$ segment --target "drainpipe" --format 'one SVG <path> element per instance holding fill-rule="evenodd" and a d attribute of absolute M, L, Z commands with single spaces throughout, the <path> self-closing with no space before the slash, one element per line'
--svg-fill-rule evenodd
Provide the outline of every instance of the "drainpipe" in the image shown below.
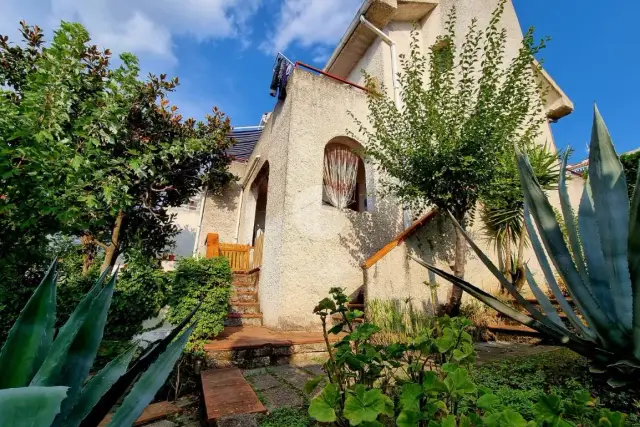
<path fill-rule="evenodd" d="M 194 256 L 198 254 L 199 241 L 200 237 L 204 213 L 208 189 L 208 186 L 204 186 L 202 200 L 200 209 L 199 218 L 199 225 L 196 233 L 194 246 L 193 251 Z"/>
<path fill-rule="evenodd" d="M 394 98 L 395 103 L 398 110 L 401 110 L 400 84 L 398 76 L 398 68 L 397 70 L 398 58 L 396 44 L 390 37 L 366 19 L 364 15 L 360 15 L 360 22 L 363 24 L 380 37 L 384 42 L 390 46 L 391 52 L 391 60 L 393 84 Z"/>
<path fill-rule="evenodd" d="M 236 223 L 235 243 L 239 243 L 239 231 L 240 225 L 241 215 L 243 204 L 244 194 L 245 188 L 248 182 L 256 168 L 259 160 L 260 160 L 261 156 L 259 155 L 254 158 L 246 176 L 243 179 L 241 183 L 240 203 L 239 205 Z"/>
<path fill-rule="evenodd" d="M 390 46 L 391 54 L 391 61 L 394 97 L 395 105 L 399 112 L 402 108 L 402 103 L 400 93 L 400 84 L 398 74 L 398 58 L 396 44 L 390 37 L 366 19 L 364 15 L 360 15 L 360 22 L 380 37 L 384 42 Z M 411 213 L 409 208 L 405 207 L 403 209 L 403 224 L 406 231 L 411 225 Z"/>

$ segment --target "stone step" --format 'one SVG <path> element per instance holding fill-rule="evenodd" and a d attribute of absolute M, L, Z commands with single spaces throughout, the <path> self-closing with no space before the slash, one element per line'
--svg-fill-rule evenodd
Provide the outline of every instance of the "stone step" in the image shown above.
<path fill-rule="evenodd" d="M 258 292 L 252 291 L 238 290 L 233 293 L 231 300 L 231 303 L 242 302 L 253 302 L 258 303 Z"/>
<path fill-rule="evenodd" d="M 252 314 L 234 313 L 230 313 L 225 321 L 225 326 L 262 326 L 262 314 Z"/>
<path fill-rule="evenodd" d="M 243 326 L 245 327 L 228 327 L 218 336 L 204 345 L 208 365 L 220 368 L 235 366 L 248 369 L 289 364 L 322 364 L 328 357 L 322 332 L 280 332 L 261 327 Z M 329 339 L 334 342 L 339 338 L 333 336 Z"/>
<path fill-rule="evenodd" d="M 231 302 L 230 313 L 253 314 L 260 314 L 260 307 L 259 303 L 255 302 Z"/>
<path fill-rule="evenodd" d="M 250 292 L 257 293 L 258 291 L 258 285 L 249 283 L 250 284 L 234 284 L 232 289 L 236 292 Z"/>
<path fill-rule="evenodd" d="M 201 372 L 201 379 L 206 425 L 243 425 L 232 423 L 232 419 L 249 415 L 267 413 L 266 409 L 250 385 L 246 380 L 239 368 L 231 367 L 232 368 L 208 370 Z"/>
<path fill-rule="evenodd" d="M 234 273 L 232 283 L 235 286 L 240 286 L 257 285 L 259 278 L 259 272 L 253 273 Z"/>
<path fill-rule="evenodd" d="M 139 426 L 150 423 L 154 421 L 162 420 L 170 416 L 178 414 L 183 410 L 173 403 L 163 401 L 161 402 L 153 403 L 146 407 L 138 419 L 133 424 L 133 426 Z M 99 425 L 99 427 L 106 427 L 110 422 L 113 414 L 108 414 Z"/>

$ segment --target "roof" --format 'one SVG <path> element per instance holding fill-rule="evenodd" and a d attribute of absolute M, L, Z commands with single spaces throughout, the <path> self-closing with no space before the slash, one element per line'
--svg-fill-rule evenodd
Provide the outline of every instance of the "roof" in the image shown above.
<path fill-rule="evenodd" d="M 235 142 L 227 152 L 234 160 L 247 161 L 253 152 L 254 149 L 261 136 L 263 128 L 258 126 L 259 127 L 239 128 L 234 128 L 228 136 Z"/>

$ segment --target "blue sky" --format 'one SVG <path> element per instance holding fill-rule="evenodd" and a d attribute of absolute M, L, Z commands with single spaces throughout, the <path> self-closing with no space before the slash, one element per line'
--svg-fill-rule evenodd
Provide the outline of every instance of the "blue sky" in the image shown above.
<path fill-rule="evenodd" d="M 322 66 L 354 15 L 361 0 L 0 0 L 0 33 L 15 37 L 17 24 L 21 18 L 51 30 L 61 19 L 79 21 L 87 27 L 98 44 L 110 47 L 114 52 L 131 51 L 140 56 L 144 72 L 165 73 L 180 76 L 181 86 L 172 99 L 186 115 L 201 117 L 216 104 L 231 117 L 234 126 L 256 125 L 262 114 L 272 110 L 274 102 L 268 91 L 275 52 L 281 50 L 292 59 Z M 619 0 L 608 2 L 589 0 L 513 0 L 523 29 L 533 24 L 539 36 L 549 35 L 553 38 L 543 55 L 546 69 L 575 103 L 575 112 L 552 126 L 558 147 L 570 145 L 576 150 L 573 159 L 577 161 L 585 157 L 590 132 L 593 101 L 597 101 L 620 153 L 640 146 L 640 50 L 635 32 L 640 8 L 638 0 Z"/>

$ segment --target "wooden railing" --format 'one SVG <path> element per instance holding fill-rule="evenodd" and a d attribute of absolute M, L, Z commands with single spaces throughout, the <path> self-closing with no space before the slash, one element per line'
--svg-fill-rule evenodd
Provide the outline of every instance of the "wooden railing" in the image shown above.
<path fill-rule="evenodd" d="M 255 246 L 235 244 L 225 243 L 220 243 L 218 234 L 210 233 L 207 237 L 206 243 L 207 249 L 206 256 L 209 258 L 220 256 L 226 257 L 229 261 L 232 271 L 237 272 L 245 272 L 256 269 L 261 267 L 262 263 L 263 252 L 264 234 L 255 239 Z"/>

